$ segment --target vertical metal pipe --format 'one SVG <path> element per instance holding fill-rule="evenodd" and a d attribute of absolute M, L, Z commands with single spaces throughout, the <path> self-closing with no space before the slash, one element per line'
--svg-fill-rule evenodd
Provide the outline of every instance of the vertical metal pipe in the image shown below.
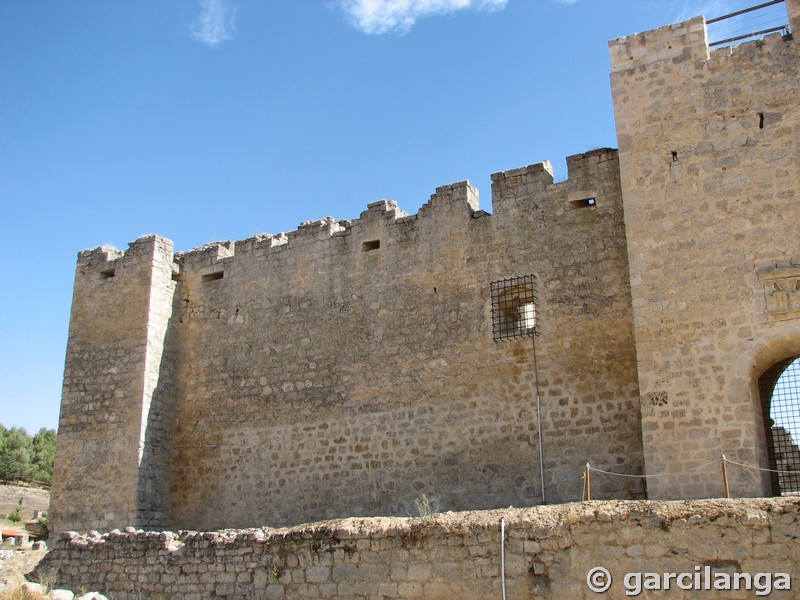
<path fill-rule="evenodd" d="M 502 597 L 503 600 L 506 600 L 506 589 L 505 566 L 505 524 L 506 518 L 501 516 L 500 520 L 501 530 L 501 575 Z"/>
<path fill-rule="evenodd" d="M 539 387 L 539 378 L 537 357 L 536 348 L 536 327 L 535 325 L 532 335 L 533 357 L 533 361 L 535 380 L 536 408 L 537 414 L 538 445 L 539 455 L 539 460 L 541 487 L 541 503 L 546 504 L 543 458 L 542 441 L 541 411 Z"/>

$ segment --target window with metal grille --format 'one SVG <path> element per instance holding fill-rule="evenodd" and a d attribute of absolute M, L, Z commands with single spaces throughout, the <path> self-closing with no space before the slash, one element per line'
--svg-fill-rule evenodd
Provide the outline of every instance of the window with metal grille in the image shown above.
<path fill-rule="evenodd" d="M 763 374 L 759 381 L 759 385 L 765 424 L 766 441 L 769 460 L 769 468 L 779 472 L 771 474 L 773 495 L 800 495 L 800 425 L 800 357 L 795 357 L 779 362 Z"/>
<path fill-rule="evenodd" d="M 493 341 L 530 337 L 536 333 L 536 278 L 533 274 L 494 281 L 491 284 L 492 316 Z"/>

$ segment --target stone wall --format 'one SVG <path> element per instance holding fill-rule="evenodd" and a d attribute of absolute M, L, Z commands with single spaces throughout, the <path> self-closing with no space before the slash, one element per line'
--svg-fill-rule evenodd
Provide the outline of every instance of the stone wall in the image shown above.
<path fill-rule="evenodd" d="M 724 455 L 740 462 L 767 467 L 765 425 L 757 383 L 760 376 L 777 362 L 800 354 L 800 242 L 796 215 L 800 214 L 800 73 L 800 48 L 796 37 L 776 35 L 709 52 L 704 19 L 699 18 L 610 42 L 613 88 L 630 270 L 646 467 L 651 474 L 684 471 Z M 696 472 L 650 480 L 650 498 L 703 497 L 722 494 L 719 482 Z M 770 494 L 769 481 L 753 471 L 736 470 L 733 484 L 742 495 Z M 793 26 L 797 24 L 798 4 L 793 0 L 788 5 Z"/>
<path fill-rule="evenodd" d="M 306 224 L 282 240 L 267 238 L 238 242 L 222 255 L 210 248 L 182 255 L 180 325 L 176 325 L 180 357 L 171 528 L 204 528 L 295 523 L 303 520 L 377 514 L 406 515 L 423 492 L 448 511 L 536 503 L 540 500 L 534 382 L 530 339 L 497 344 L 491 339 L 490 280 L 533 272 L 539 277 L 541 334 L 537 342 L 543 415 L 546 493 L 554 501 L 580 499 L 580 468 L 589 455 L 610 467 L 636 473 L 641 468 L 638 414 L 616 153 L 606 150 L 575 158 L 569 181 L 555 185 L 545 164 L 495 175 L 492 216 L 478 210 L 477 191 L 466 183 L 441 187 L 417 215 L 407 216 L 392 203 L 375 203 L 356 221 L 343 223 L 329 220 Z M 587 214 L 569 208 L 569 191 L 588 188 L 600 200 Z M 628 498 L 637 488 L 615 481 L 604 492 Z M 587 256 L 570 246 L 578 239 Z M 209 280 L 212 270 L 223 278 Z"/>
<path fill-rule="evenodd" d="M 761 406 L 758 380 L 775 365 L 800 354 L 800 243 L 795 216 L 800 212 L 800 82 L 797 40 L 777 35 L 710 53 L 703 17 L 611 42 L 612 84 L 620 150 L 600 149 L 568 158 L 568 179 L 555 183 L 548 162 L 492 174 L 492 215 L 480 209 L 477 189 L 464 182 L 443 186 L 412 216 L 390 201 L 372 202 L 358 219 L 305 221 L 293 232 L 215 243 L 173 256 L 171 242 L 155 235 L 135 241 L 126 253 L 102 247 L 78 256 L 52 501 L 52 524 L 55 531 L 142 527 L 203 530 L 286 524 L 346 516 L 408 514 L 423 493 L 445 511 L 580 500 L 583 464 L 620 474 L 652 474 L 646 491 L 636 478 L 598 477 L 595 498 L 689 498 L 722 495 L 721 483 L 698 468 L 724 455 L 746 465 L 768 467 L 769 416 Z M 535 370 L 531 340 L 493 341 L 490 282 L 532 273 L 537 279 Z M 729 474 L 736 495 L 771 494 L 769 476 L 739 467 Z M 793 28 L 800 17 L 800 0 L 786 3 Z M 541 432 L 537 424 L 537 396 L 541 405 Z"/>
<path fill-rule="evenodd" d="M 493 215 L 479 209 L 477 191 L 466 182 L 440 187 L 416 215 L 407 215 L 392 201 L 375 202 L 354 221 L 323 220 L 304 223 L 294 232 L 210 245 L 181 254 L 158 256 L 149 288 L 129 290 L 126 269 L 142 247 L 172 245 L 158 236 L 135 242 L 125 254 L 101 249 L 81 254 L 76 282 L 60 438 L 58 480 L 53 496 L 53 529 L 106 529 L 129 526 L 192 529 L 281 525 L 326 518 L 366 515 L 407 515 L 423 493 L 445 511 L 535 504 L 541 501 L 535 380 L 531 338 L 498 343 L 492 337 L 490 282 L 533 272 L 539 280 L 537 356 L 542 417 L 545 494 L 548 502 L 580 499 L 583 463 L 634 475 L 642 472 L 641 436 L 617 151 L 604 149 L 568 158 L 569 179 L 555 184 L 548 162 L 493 175 Z M 635 498 L 644 494 L 638 480 L 617 478 L 598 484 L 598 497 Z M 120 481 L 117 470 L 94 465 L 110 458 L 103 444 L 117 445 L 131 468 Z M 110 440 L 105 432 L 113 420 L 123 434 Z M 112 278 L 102 276 L 111 261 L 123 268 Z M 96 404 L 87 386 L 110 399 Z M 111 514 L 110 507 L 127 503 L 131 510 Z M 83 406 L 103 408 L 97 420 Z M 130 311 L 140 297 L 142 311 Z"/>
<path fill-rule="evenodd" d="M 672 502 L 635 501 L 595 502 L 488 512 L 440 514 L 431 519 L 407 518 L 348 519 L 275 530 L 261 529 L 244 531 L 153 533 L 132 530 L 84 536 L 65 532 L 38 568 L 40 572 L 57 570 L 59 587 L 100 590 L 118 600 L 234 598 L 245 599 L 332 598 L 343 599 L 370 598 L 480 599 L 501 597 L 501 516 L 505 516 L 505 568 L 507 597 L 517 599 L 598 598 L 587 586 L 587 575 L 593 567 L 606 567 L 613 578 L 607 599 L 625 598 L 637 581 L 625 577 L 627 573 L 658 573 L 664 586 L 663 573 L 690 573 L 682 585 L 692 585 L 698 577 L 702 589 L 708 581 L 712 591 L 681 590 L 675 577 L 670 580 L 669 598 L 742 598 L 766 591 L 767 579 L 756 575 L 770 573 L 773 586 L 779 573 L 789 574 L 791 591 L 773 590 L 770 598 L 797 598 L 797 565 L 800 560 L 800 503 L 797 499 L 715 500 Z M 751 591 L 725 594 L 712 586 L 735 573 L 751 575 Z"/>

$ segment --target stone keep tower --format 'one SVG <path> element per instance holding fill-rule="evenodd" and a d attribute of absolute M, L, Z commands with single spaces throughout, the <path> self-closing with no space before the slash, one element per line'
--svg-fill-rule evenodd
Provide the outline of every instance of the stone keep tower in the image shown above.
<path fill-rule="evenodd" d="M 156 236 L 139 239 L 125 253 L 103 247 L 78 254 L 63 390 L 56 463 L 53 478 L 51 520 L 60 530 L 93 528 L 106 529 L 128 525 L 159 526 L 164 524 L 167 481 L 164 469 L 169 436 L 165 430 L 169 423 L 173 403 L 164 400 L 174 398 L 173 377 L 174 364 L 167 342 L 175 284 L 172 278 L 173 261 L 172 242 Z"/>
<path fill-rule="evenodd" d="M 642 412 L 643 443 L 648 474 L 687 470 L 720 457 L 767 467 L 764 420 L 757 380 L 776 362 L 800 355 L 800 126 L 800 38 L 775 34 L 731 48 L 709 51 L 704 18 L 699 18 L 611 42 L 612 86 L 618 137 Z M 650 498 L 686 498 L 722 495 L 721 481 L 697 470 L 674 477 L 649 479 Z M 752 470 L 730 469 L 737 495 L 769 495 L 768 480 Z M 787 0 L 791 28 L 800 33 L 800 1 Z"/>

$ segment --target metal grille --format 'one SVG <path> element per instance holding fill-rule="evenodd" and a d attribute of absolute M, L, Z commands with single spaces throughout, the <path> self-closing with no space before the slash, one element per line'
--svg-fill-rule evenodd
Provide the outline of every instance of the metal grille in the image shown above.
<path fill-rule="evenodd" d="M 493 338 L 495 342 L 505 340 L 530 337 L 536 334 L 537 314 L 536 278 L 533 274 L 494 281 L 491 284 L 492 316 Z"/>
<path fill-rule="evenodd" d="M 800 356 L 777 364 L 763 375 L 759 383 L 761 389 L 762 409 L 769 418 L 765 420 L 770 468 L 780 472 L 772 474 L 772 486 L 774 495 L 800 495 L 800 449 L 797 444 L 800 440 Z"/>

